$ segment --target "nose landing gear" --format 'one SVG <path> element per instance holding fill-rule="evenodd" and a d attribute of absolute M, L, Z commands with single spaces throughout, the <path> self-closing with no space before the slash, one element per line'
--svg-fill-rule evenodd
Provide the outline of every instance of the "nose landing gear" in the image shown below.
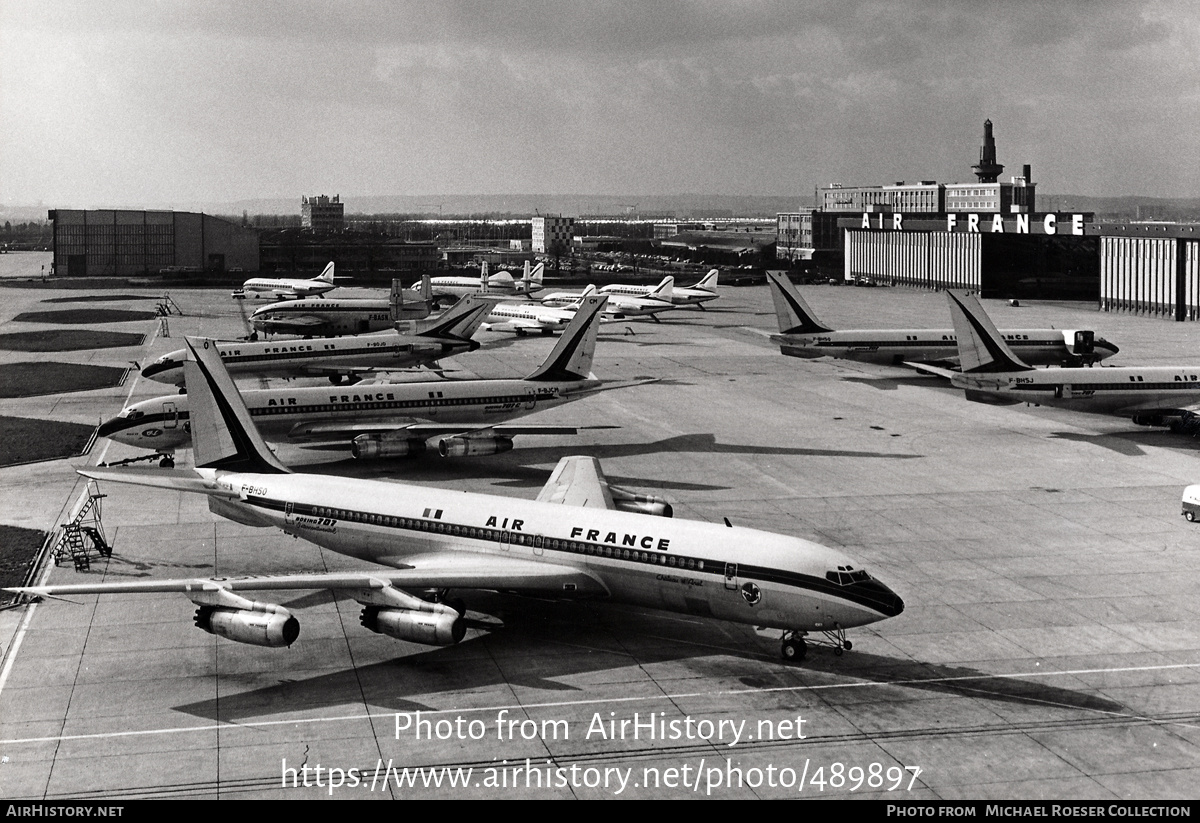
<path fill-rule="evenodd" d="M 785 630 L 781 640 L 781 657 L 788 662 L 800 662 L 805 658 L 808 647 L 806 640 L 809 632 L 794 630 Z M 821 631 L 822 640 L 811 639 L 812 645 L 827 646 L 833 648 L 835 656 L 840 656 L 853 648 L 853 643 L 845 637 L 845 631 L 840 625 L 836 624 L 832 630 Z"/>

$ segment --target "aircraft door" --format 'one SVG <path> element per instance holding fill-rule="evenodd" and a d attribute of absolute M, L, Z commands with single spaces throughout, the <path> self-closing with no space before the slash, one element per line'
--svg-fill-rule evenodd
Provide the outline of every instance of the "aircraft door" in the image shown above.
<path fill-rule="evenodd" d="M 1071 399 L 1073 396 L 1073 392 L 1071 384 L 1064 384 L 1055 387 L 1055 397 L 1059 399 Z"/>
<path fill-rule="evenodd" d="M 163 428 L 168 429 L 173 429 L 177 427 L 178 423 L 178 415 L 177 404 L 174 402 L 163 402 L 163 409 L 164 417 Z"/>
<path fill-rule="evenodd" d="M 294 503 L 289 501 L 290 502 L 285 502 L 284 510 L 285 522 L 285 527 L 289 527 L 294 525 Z"/>
<path fill-rule="evenodd" d="M 736 563 L 725 563 L 725 577 L 724 584 L 726 590 L 734 591 L 738 589 L 738 575 Z"/>
<path fill-rule="evenodd" d="M 499 540 L 501 549 L 505 551 L 509 550 L 511 545 L 511 534 L 507 529 L 500 532 Z"/>
<path fill-rule="evenodd" d="M 533 549 L 533 554 L 536 556 L 543 556 L 544 552 L 544 537 L 539 534 L 537 535 L 533 535 L 529 538 Z"/>
<path fill-rule="evenodd" d="M 524 404 L 524 410 L 534 410 L 536 403 L 536 395 L 534 389 L 526 389 Z"/>
<path fill-rule="evenodd" d="M 1074 333 L 1074 353 L 1077 355 L 1090 355 L 1094 353 L 1094 332 L 1090 330 L 1081 330 Z"/>

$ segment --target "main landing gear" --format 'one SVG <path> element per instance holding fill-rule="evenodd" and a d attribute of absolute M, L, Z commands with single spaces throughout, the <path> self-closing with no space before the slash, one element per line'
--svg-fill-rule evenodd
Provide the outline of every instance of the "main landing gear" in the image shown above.
<path fill-rule="evenodd" d="M 805 658 L 808 649 L 807 632 L 794 630 L 786 630 L 783 634 L 781 641 L 781 657 L 788 662 L 800 662 Z M 839 656 L 853 648 L 853 643 L 845 637 L 844 629 L 838 624 L 833 630 L 820 632 L 824 639 L 812 640 L 813 645 L 827 646 L 833 648 L 835 655 Z"/>

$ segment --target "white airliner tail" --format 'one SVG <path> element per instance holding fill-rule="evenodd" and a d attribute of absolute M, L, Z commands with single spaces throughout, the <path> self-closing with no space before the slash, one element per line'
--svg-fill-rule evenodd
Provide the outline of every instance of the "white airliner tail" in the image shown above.
<path fill-rule="evenodd" d="M 528 380 L 577 380 L 587 378 L 591 372 L 593 363 L 601 310 L 607 303 L 607 296 L 595 294 L 581 298 L 580 305 L 573 318 L 544 362 L 533 372 L 524 379 Z"/>
<path fill-rule="evenodd" d="M 249 414 L 220 357 L 215 340 L 188 337 L 186 341 L 187 358 L 184 362 L 185 383 L 188 391 L 195 467 L 259 473 L 286 473 L 291 472 L 277 460 L 253 424 Z"/>
<path fill-rule="evenodd" d="M 652 290 L 646 296 L 649 298 L 670 302 L 672 298 L 674 289 L 674 276 L 668 275 Z"/>
<path fill-rule="evenodd" d="M 958 345 L 960 363 L 963 373 L 1030 371 L 1034 369 L 1019 358 L 1009 347 L 977 299 L 968 292 L 947 290 L 947 295 Z"/>
<path fill-rule="evenodd" d="M 320 281 L 329 284 L 333 284 L 335 277 L 335 263 L 331 260 L 319 275 L 312 279 L 316 281 Z"/>
<path fill-rule="evenodd" d="M 719 269 L 712 269 L 698 282 L 692 288 L 710 291 L 715 293 L 718 286 Z"/>
<path fill-rule="evenodd" d="M 776 310 L 780 334 L 801 334 L 824 333 L 834 331 L 821 323 L 791 281 L 786 272 L 780 271 L 767 271 L 767 276 Z"/>

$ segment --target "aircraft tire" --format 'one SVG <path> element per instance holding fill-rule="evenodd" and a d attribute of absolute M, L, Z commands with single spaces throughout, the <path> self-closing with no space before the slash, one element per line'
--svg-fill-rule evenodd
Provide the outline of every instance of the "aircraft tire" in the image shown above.
<path fill-rule="evenodd" d="M 850 640 L 846 640 L 843 647 L 847 651 L 852 650 L 853 646 L 852 642 Z"/>
<path fill-rule="evenodd" d="M 781 649 L 781 655 L 784 660 L 791 662 L 799 662 L 805 658 L 807 650 L 807 644 L 801 639 L 790 639 L 782 642 Z"/>

